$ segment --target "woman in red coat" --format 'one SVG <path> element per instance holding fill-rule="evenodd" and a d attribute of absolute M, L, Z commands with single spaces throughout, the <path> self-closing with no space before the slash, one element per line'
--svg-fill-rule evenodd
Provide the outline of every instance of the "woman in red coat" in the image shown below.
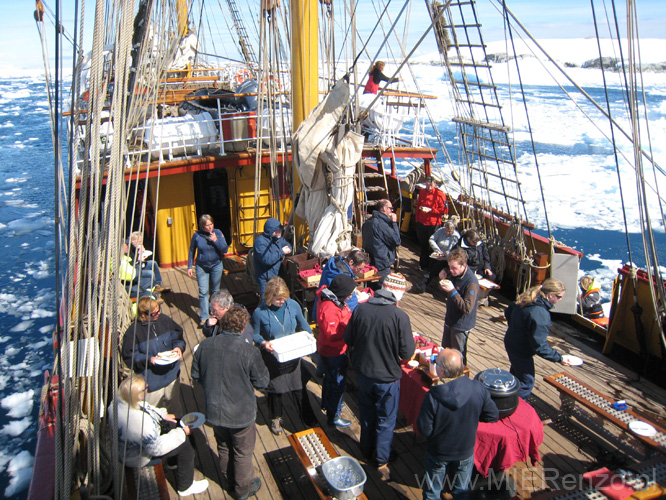
<path fill-rule="evenodd" d="M 318 291 L 317 323 L 319 328 L 319 336 L 317 342 L 317 349 L 320 356 L 320 363 L 319 370 L 323 372 L 324 378 L 322 385 L 322 405 L 327 414 L 328 424 L 340 427 L 347 427 L 351 425 L 351 421 L 341 417 L 342 398 L 346 388 L 346 374 L 348 362 L 346 351 L 347 347 L 344 341 L 344 332 L 352 313 L 345 302 L 353 294 L 357 284 L 353 278 L 344 274 L 339 274 L 333 280 L 329 286 L 322 286 Z"/>

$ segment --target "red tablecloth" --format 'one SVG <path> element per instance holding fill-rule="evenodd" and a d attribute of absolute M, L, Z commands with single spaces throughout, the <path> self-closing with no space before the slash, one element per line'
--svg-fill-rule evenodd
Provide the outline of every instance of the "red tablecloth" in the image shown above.
<path fill-rule="evenodd" d="M 508 469 L 516 462 L 531 459 L 533 463 L 540 460 L 539 447 L 543 440 L 543 426 L 535 410 L 521 398 L 518 407 L 514 414 L 495 423 L 479 423 L 474 455 L 476 468 L 482 475 L 487 476 L 489 469 L 502 470 Z M 414 426 L 418 417 L 423 399 L 428 390 L 425 385 L 421 374 L 416 370 L 402 366 L 403 376 L 401 382 L 400 399 L 399 408 L 404 415 L 408 423 Z"/>
<path fill-rule="evenodd" d="M 489 469 L 500 470 L 509 469 L 515 462 L 526 461 L 530 458 L 533 463 L 540 459 L 539 447 L 543 440 L 543 426 L 534 408 L 520 398 L 518 407 L 512 415 L 495 423 L 479 423 L 474 455 L 476 468 L 483 476 L 487 476 Z"/>

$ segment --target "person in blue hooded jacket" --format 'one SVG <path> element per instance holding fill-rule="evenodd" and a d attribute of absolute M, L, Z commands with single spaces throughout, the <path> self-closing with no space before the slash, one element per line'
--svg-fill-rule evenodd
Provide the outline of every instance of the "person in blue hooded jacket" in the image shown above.
<path fill-rule="evenodd" d="M 553 278 L 548 278 L 539 286 L 532 287 L 518 297 L 505 311 L 505 316 L 508 322 L 508 328 L 504 338 L 505 348 L 511 364 L 510 372 L 517 378 L 520 384 L 519 395 L 524 400 L 530 395 L 535 383 L 535 370 L 533 358 L 535 354 L 547 360 L 568 365 L 563 359 L 561 354 L 550 346 L 547 341 L 551 322 L 550 309 L 564 297 L 565 287 L 561 281 Z"/>
<path fill-rule="evenodd" d="M 474 463 L 474 451 L 478 422 L 496 422 L 499 417 L 499 411 L 490 394 L 481 382 L 463 376 L 464 365 L 461 352 L 454 349 L 443 349 L 439 354 L 436 361 L 437 373 L 443 383 L 432 387 L 424 398 L 417 421 L 418 431 L 427 438 L 426 449 L 425 477 L 423 483 L 423 500 L 439 500 L 445 476 L 452 477 L 452 494 L 454 500 L 466 500 L 469 495 L 469 485 Z"/>
<path fill-rule="evenodd" d="M 199 291 L 200 319 L 201 325 L 205 324 L 210 315 L 209 304 L 209 299 L 211 295 L 219 291 L 223 270 L 222 260 L 228 248 L 224 235 L 219 229 L 215 229 L 213 219 L 210 215 L 204 214 L 199 219 L 198 224 L 199 230 L 192 235 L 188 259 L 188 276 L 193 277 L 193 265 L 196 257 L 196 273 Z"/>
<path fill-rule="evenodd" d="M 327 262 L 323 269 L 319 284 L 319 289 L 324 286 L 330 286 L 334 278 L 339 275 L 343 274 L 355 279 L 355 273 L 363 269 L 370 261 L 368 254 L 359 249 L 354 248 L 346 256 L 342 255 L 333 256 Z M 346 304 L 352 312 L 358 304 L 358 296 L 354 293 L 347 299 Z M 312 311 L 313 317 L 317 317 L 316 309 L 318 302 L 318 296 L 316 296 Z"/>
<path fill-rule="evenodd" d="M 263 233 L 255 238 L 254 247 L 254 273 L 255 279 L 260 291 L 260 296 L 263 300 L 265 287 L 267 282 L 278 275 L 280 265 L 284 257 L 292 253 L 293 248 L 282 235 L 284 228 L 276 218 L 269 218 L 265 223 Z"/>

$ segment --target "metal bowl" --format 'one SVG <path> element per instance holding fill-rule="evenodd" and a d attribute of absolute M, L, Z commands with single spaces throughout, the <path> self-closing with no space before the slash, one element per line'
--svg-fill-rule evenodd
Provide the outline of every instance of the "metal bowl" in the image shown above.
<path fill-rule="evenodd" d="M 364 485 L 367 479 L 365 472 L 357 460 L 351 457 L 345 456 L 339 456 L 328 461 L 321 465 L 321 474 L 328 485 L 332 496 L 339 500 L 349 500 L 354 499 L 363 493 Z"/>

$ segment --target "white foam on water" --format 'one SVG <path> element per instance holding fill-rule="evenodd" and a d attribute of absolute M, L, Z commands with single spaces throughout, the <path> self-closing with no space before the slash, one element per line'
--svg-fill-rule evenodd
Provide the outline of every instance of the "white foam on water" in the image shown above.
<path fill-rule="evenodd" d="M 3 408 L 9 410 L 7 416 L 18 419 L 30 415 L 34 404 L 35 394 L 35 390 L 31 389 L 25 392 L 12 394 L 0 400 L 0 406 Z"/>
<path fill-rule="evenodd" d="M 7 470 L 11 477 L 9 485 L 5 490 L 5 496 L 12 496 L 22 491 L 28 487 L 32 474 L 34 458 L 30 452 L 23 450 L 10 459 Z"/>
<path fill-rule="evenodd" d="M 0 430 L 0 434 L 15 437 L 20 436 L 25 430 L 29 428 L 31 424 L 31 420 L 28 416 L 20 420 L 14 420 L 3 426 Z"/>
<path fill-rule="evenodd" d="M 16 333 L 20 332 L 24 332 L 26 331 L 34 325 L 34 321 L 33 321 L 27 320 L 29 321 L 22 321 L 10 329 L 9 328 L 9 332 Z"/>

